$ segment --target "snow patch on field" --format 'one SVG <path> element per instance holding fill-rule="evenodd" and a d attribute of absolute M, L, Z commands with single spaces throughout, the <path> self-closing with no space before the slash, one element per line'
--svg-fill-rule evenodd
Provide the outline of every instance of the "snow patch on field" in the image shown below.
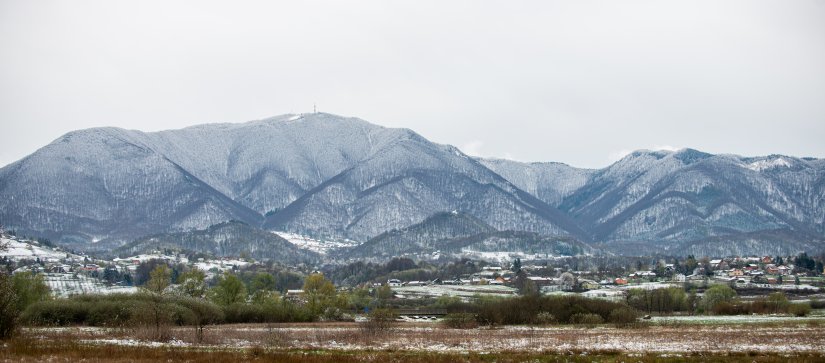
<path fill-rule="evenodd" d="M 138 291 L 138 287 L 126 286 L 107 286 L 99 280 L 82 274 L 60 273 L 48 273 L 44 275 L 44 280 L 49 287 L 53 295 L 60 297 L 65 297 L 82 294 L 101 294 L 124 293 L 134 293 Z"/>
<path fill-rule="evenodd" d="M 88 344 L 111 345 L 146 347 L 185 347 L 190 346 L 190 344 L 179 340 L 173 340 L 166 342 L 159 342 L 130 339 L 95 339 L 91 340 L 82 340 L 81 342 Z"/>
<path fill-rule="evenodd" d="M 508 296 L 512 296 L 516 295 L 517 289 L 510 287 L 498 285 L 430 285 L 428 286 L 409 286 L 393 287 L 392 290 L 398 295 L 408 298 L 440 297 L 445 295 L 452 296 L 456 296 L 464 298 L 470 298 L 477 295 Z"/>
<path fill-rule="evenodd" d="M 815 317 L 803 318 L 785 315 L 747 315 L 725 316 L 711 316 L 698 315 L 694 316 L 660 316 L 652 317 L 651 321 L 655 323 L 666 324 L 676 324 L 681 323 L 722 325 L 727 324 L 748 323 L 797 322 L 820 321 L 825 322 L 825 318 L 819 317 Z"/>
<path fill-rule="evenodd" d="M 66 258 L 66 252 L 56 251 L 50 247 L 41 246 L 35 242 L 29 241 L 24 242 L 12 239 L 0 238 L 0 244 L 8 245 L 8 250 L 4 252 L 0 253 L 0 255 L 5 256 L 12 260 L 17 261 L 25 259 L 34 260 L 38 258 L 43 261 L 58 261 L 63 258 Z"/>

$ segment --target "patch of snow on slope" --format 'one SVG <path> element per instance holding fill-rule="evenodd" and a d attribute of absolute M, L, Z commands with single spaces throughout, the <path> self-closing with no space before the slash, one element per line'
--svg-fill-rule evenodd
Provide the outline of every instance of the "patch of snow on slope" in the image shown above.
<path fill-rule="evenodd" d="M 139 288 L 131 286 L 108 286 L 100 280 L 82 274 L 66 273 L 46 273 L 44 279 L 50 290 L 54 296 L 63 297 L 84 294 L 101 294 L 124 293 L 137 293 Z"/>
<path fill-rule="evenodd" d="M 781 157 L 774 159 L 761 160 L 748 164 L 746 168 L 759 172 L 776 168 L 781 167 L 790 167 L 791 165 L 788 161 Z"/>
<path fill-rule="evenodd" d="M 354 247 L 359 245 L 362 243 L 348 239 L 340 240 L 319 240 L 306 236 L 289 232 L 273 231 L 273 233 L 283 238 L 289 242 L 300 248 L 312 251 L 321 254 L 326 254 L 332 250 L 341 248 Z"/>
<path fill-rule="evenodd" d="M 53 250 L 53 249 L 37 245 L 36 242 L 27 243 L 12 239 L 2 238 L 0 240 L 0 244 L 8 244 L 8 250 L 4 252 L 0 253 L 0 255 L 5 256 L 12 260 L 18 261 L 24 259 L 29 259 L 33 260 L 39 258 L 43 261 L 57 261 L 66 257 L 66 253 Z"/>

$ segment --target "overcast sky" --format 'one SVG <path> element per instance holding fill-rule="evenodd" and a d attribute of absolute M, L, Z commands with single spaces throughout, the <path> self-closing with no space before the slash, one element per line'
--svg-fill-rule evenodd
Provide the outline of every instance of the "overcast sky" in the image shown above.
<path fill-rule="evenodd" d="M 315 103 L 320 111 L 358 117 L 380 125 L 411 128 L 434 142 L 456 145 L 468 154 L 528 161 L 558 161 L 581 167 L 604 167 L 633 149 L 664 149 L 690 147 L 709 152 L 748 155 L 780 154 L 825 157 L 825 1 L 386 1 L 129 1 L 0 1 L 0 166 L 13 162 L 71 130 L 102 125 L 152 131 L 210 122 L 239 122 L 288 113 L 310 112 Z"/>

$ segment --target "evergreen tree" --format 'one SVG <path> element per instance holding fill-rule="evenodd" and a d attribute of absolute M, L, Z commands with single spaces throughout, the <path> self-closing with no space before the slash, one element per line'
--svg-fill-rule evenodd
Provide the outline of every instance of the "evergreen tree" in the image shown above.
<path fill-rule="evenodd" d="M 517 275 L 520 271 L 521 273 L 522 265 L 520 258 L 516 258 L 513 264 L 512 268 L 513 272 L 517 273 Z"/>

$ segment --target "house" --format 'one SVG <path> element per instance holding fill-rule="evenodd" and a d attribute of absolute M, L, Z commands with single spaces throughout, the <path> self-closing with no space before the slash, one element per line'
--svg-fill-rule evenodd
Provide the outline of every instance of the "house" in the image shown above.
<path fill-rule="evenodd" d="M 672 280 L 676 282 L 684 282 L 686 281 L 686 277 L 684 274 L 678 273 L 674 275 Z"/>
<path fill-rule="evenodd" d="M 656 277 L 656 273 L 652 271 L 637 271 L 630 275 L 631 278 L 654 278 Z"/>
<path fill-rule="evenodd" d="M 767 264 L 765 268 L 765 272 L 768 274 L 774 275 L 779 274 L 779 270 L 777 266 L 773 264 Z"/>
<path fill-rule="evenodd" d="M 427 282 L 425 281 L 411 281 L 406 283 L 406 286 L 423 286 L 427 285 Z"/>
<path fill-rule="evenodd" d="M 785 266 L 778 266 L 777 268 L 778 274 L 783 275 L 789 275 L 791 274 L 791 270 L 789 267 Z"/>
<path fill-rule="evenodd" d="M 284 294 L 284 299 L 291 302 L 296 303 L 304 303 L 305 301 L 305 297 L 304 290 L 300 289 L 289 289 L 291 290 L 287 290 L 285 296 Z"/>
<path fill-rule="evenodd" d="M 604 289 L 602 290 L 592 290 L 581 293 L 582 296 L 589 298 L 596 298 L 621 301 L 625 299 L 625 291 L 620 290 L 616 289 Z"/>
<path fill-rule="evenodd" d="M 532 281 L 537 287 L 547 286 L 555 283 L 554 279 L 553 278 L 545 277 L 531 276 L 527 276 L 528 280 Z"/>
<path fill-rule="evenodd" d="M 99 267 L 98 265 L 94 264 L 86 264 L 82 267 L 81 266 L 80 271 L 90 272 L 94 272 L 98 271 Z"/>
<path fill-rule="evenodd" d="M 402 284 L 401 280 L 397 279 L 389 279 L 387 282 L 387 284 L 391 287 L 398 287 L 402 286 Z"/>
<path fill-rule="evenodd" d="M 560 285 L 550 285 L 546 286 L 542 286 L 539 291 L 543 294 L 551 293 L 560 291 L 562 290 Z"/>
<path fill-rule="evenodd" d="M 768 256 L 765 256 L 761 258 L 761 263 L 765 264 L 769 264 L 773 263 L 772 257 Z"/>
<path fill-rule="evenodd" d="M 615 284 L 618 285 L 627 285 L 628 283 L 629 282 L 625 279 L 621 278 L 616 278 L 614 281 Z"/>
<path fill-rule="evenodd" d="M 584 279 L 580 281 L 580 284 L 581 288 L 588 290 L 595 290 L 601 288 L 600 284 L 594 281 Z"/>
<path fill-rule="evenodd" d="M 739 277 L 744 276 L 744 271 L 741 269 L 733 269 L 729 271 L 729 276 L 734 277 Z"/>
<path fill-rule="evenodd" d="M 687 276 L 686 275 L 686 280 L 689 281 L 703 281 L 708 277 L 703 273 L 701 274 L 694 274 Z"/>

